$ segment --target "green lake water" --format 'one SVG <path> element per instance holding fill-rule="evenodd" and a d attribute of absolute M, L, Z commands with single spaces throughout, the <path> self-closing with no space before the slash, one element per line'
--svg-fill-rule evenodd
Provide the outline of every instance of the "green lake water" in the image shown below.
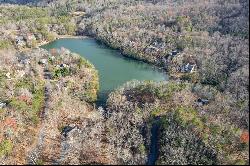
<path fill-rule="evenodd" d="M 128 58 L 121 55 L 119 51 L 110 48 L 98 42 L 94 39 L 88 38 L 82 39 L 60 39 L 43 46 L 41 47 L 49 50 L 55 48 L 59 48 L 63 47 L 68 49 L 74 52 L 79 54 L 92 63 L 98 71 L 99 75 L 100 85 L 100 92 L 99 90 L 97 105 L 102 105 L 105 103 L 109 93 L 123 84 L 128 81 L 135 80 L 147 80 L 162 81 L 167 80 L 167 76 L 165 72 L 159 69 L 152 65 L 139 61 Z"/>

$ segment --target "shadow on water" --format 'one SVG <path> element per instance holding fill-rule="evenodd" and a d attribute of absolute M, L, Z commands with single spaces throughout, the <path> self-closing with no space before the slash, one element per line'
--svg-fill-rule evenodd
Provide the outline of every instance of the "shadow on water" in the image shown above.
<path fill-rule="evenodd" d="M 155 165 L 156 161 L 157 161 L 159 154 L 158 148 L 159 149 L 158 145 L 160 124 L 160 119 L 158 118 L 156 119 L 155 119 L 152 125 L 151 132 L 151 136 L 150 147 L 149 152 L 147 165 Z"/>
<path fill-rule="evenodd" d="M 102 90 L 102 91 L 98 93 L 97 101 L 95 103 L 97 107 L 101 107 L 105 108 L 106 107 L 106 103 L 108 98 L 108 95 L 113 91 L 111 90 Z"/>

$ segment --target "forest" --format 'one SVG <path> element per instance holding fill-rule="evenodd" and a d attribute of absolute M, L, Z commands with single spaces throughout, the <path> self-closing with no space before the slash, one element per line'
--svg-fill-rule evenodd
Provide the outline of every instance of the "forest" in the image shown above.
<path fill-rule="evenodd" d="M 182 165 L 186 164 L 203 165 L 219 165 L 223 164 L 244 165 L 249 164 L 249 0 L 85 0 L 0 0 L 0 120 L 0 164 L 107 164 L 144 165 L 149 163 L 153 132 L 155 128 L 158 152 L 154 165 Z M 47 51 L 38 47 L 43 44 L 57 39 L 62 36 L 87 36 L 93 38 L 115 50 L 119 50 L 123 56 L 154 65 L 164 70 L 169 77 L 168 81 L 161 82 L 145 81 L 129 81 L 110 93 L 105 107 L 98 107 L 94 104 L 98 97 L 99 84 L 99 77 L 98 72 L 90 62 L 76 54 L 64 48 Z"/>

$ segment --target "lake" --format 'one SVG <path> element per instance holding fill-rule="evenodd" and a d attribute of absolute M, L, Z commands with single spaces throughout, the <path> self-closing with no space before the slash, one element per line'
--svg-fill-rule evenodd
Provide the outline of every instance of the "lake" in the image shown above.
<path fill-rule="evenodd" d="M 100 85 L 100 92 L 99 90 L 97 105 L 105 105 L 108 95 L 112 91 L 122 85 L 126 82 L 136 79 L 137 80 L 147 80 L 162 81 L 167 80 L 167 76 L 165 72 L 150 64 L 125 57 L 121 55 L 119 51 L 108 47 L 92 38 L 75 39 L 71 38 L 65 39 L 59 39 L 55 41 L 40 47 L 44 48 L 48 50 L 55 48 L 59 48 L 63 47 L 68 49 L 82 56 L 93 64 L 98 71 L 99 75 Z"/>

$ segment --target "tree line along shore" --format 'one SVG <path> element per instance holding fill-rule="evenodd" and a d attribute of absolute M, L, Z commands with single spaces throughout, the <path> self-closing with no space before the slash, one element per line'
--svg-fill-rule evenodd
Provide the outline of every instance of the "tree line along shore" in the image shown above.
<path fill-rule="evenodd" d="M 0 6 L 0 115 L 1 119 L 0 138 L 0 164 L 147 164 L 152 135 L 151 130 L 154 122 L 160 123 L 157 130 L 158 138 L 157 142 L 159 151 L 155 164 L 249 164 L 249 25 L 249 0 L 236 1 L 218 0 L 202 1 L 194 0 L 189 2 L 169 0 L 140 1 L 112 0 L 103 0 L 23 1 L 19 4 L 6 0 Z M 37 47 L 42 43 L 50 42 L 57 38 L 73 36 L 77 37 L 85 35 L 93 37 L 115 49 L 119 49 L 124 55 L 148 62 L 165 69 L 170 76 L 170 81 L 158 83 L 147 81 L 132 81 L 125 84 L 110 94 L 105 108 L 94 108 L 99 87 L 98 74 L 94 66 L 84 59 L 64 48 L 47 51 Z"/>

